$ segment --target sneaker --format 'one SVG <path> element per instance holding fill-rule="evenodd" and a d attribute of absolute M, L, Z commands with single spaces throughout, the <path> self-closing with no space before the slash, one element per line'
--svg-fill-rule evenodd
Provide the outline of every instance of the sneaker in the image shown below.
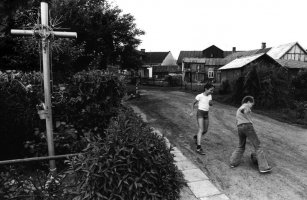
<path fill-rule="evenodd" d="M 234 165 L 230 165 L 230 168 L 234 168 L 235 166 Z"/>
<path fill-rule="evenodd" d="M 195 144 L 197 145 L 197 136 L 195 134 L 194 137 L 193 136 Z"/>
<path fill-rule="evenodd" d="M 272 171 L 272 168 L 270 167 L 268 168 L 263 170 L 259 170 L 261 174 L 262 173 L 267 173 Z"/>
<path fill-rule="evenodd" d="M 205 153 L 202 148 L 198 148 L 197 147 L 196 152 L 201 155 L 205 155 Z"/>

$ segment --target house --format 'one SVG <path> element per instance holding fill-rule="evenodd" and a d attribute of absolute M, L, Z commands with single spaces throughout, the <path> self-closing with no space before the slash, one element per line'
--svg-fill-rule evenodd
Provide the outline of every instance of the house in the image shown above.
<path fill-rule="evenodd" d="M 261 53 L 265 53 L 269 56 L 274 59 L 283 67 L 287 68 L 288 74 L 290 79 L 294 77 L 301 70 L 302 70 L 306 69 L 307 65 L 307 54 L 306 50 L 304 50 L 298 42 L 293 42 L 291 43 L 284 44 L 274 47 L 272 47 L 266 48 L 266 43 L 262 43 L 262 45 L 260 49 L 258 49 L 247 51 L 236 52 L 225 57 L 225 63 L 229 63 L 234 60 L 239 58 L 250 57 L 254 55 L 257 55 Z M 225 77 L 225 75 L 222 79 L 223 81 Z M 225 68 L 221 68 L 219 69 L 223 69 Z M 223 74 L 225 73 L 224 71 Z"/>
<path fill-rule="evenodd" d="M 177 66 L 176 61 L 170 51 L 166 52 L 145 52 L 145 49 L 141 49 L 141 56 L 143 63 L 143 64 L 140 70 L 139 68 L 139 73 L 140 77 L 145 77 L 149 78 L 153 77 L 153 76 L 155 72 L 155 68 L 158 68 L 158 71 L 161 71 L 161 68 L 165 67 L 163 68 L 167 69 L 170 68 L 172 66 L 175 68 Z M 167 72 L 164 70 L 162 70 L 165 74 Z"/>
<path fill-rule="evenodd" d="M 282 66 L 288 69 L 288 71 L 289 79 L 293 79 L 301 70 L 306 70 L 307 72 L 307 62 L 303 62 L 295 60 L 276 59 L 277 62 Z"/>
<path fill-rule="evenodd" d="M 181 66 L 183 75 L 183 81 L 188 82 L 204 82 L 208 80 L 219 80 L 219 76 L 217 72 L 218 68 L 219 68 L 225 64 L 223 59 L 225 56 L 225 52 L 219 48 L 213 45 L 201 51 L 180 51 L 177 62 L 178 65 Z"/>
<path fill-rule="evenodd" d="M 219 69 L 221 72 L 221 82 L 228 80 L 230 82 L 237 80 L 239 77 L 243 76 L 254 67 L 257 67 L 257 69 L 266 68 L 264 69 L 273 68 L 278 68 L 282 67 L 282 65 L 274 59 L 265 53 L 261 53 L 257 54 L 243 57 L 237 58 L 220 68 Z"/>

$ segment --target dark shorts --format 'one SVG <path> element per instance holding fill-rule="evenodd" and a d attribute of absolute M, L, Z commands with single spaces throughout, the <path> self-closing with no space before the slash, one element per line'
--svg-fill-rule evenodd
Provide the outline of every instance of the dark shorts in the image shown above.
<path fill-rule="evenodd" d="M 197 112 L 197 116 L 196 114 L 198 120 L 199 118 L 208 119 L 209 115 L 208 117 L 208 111 L 199 110 L 198 108 Z"/>

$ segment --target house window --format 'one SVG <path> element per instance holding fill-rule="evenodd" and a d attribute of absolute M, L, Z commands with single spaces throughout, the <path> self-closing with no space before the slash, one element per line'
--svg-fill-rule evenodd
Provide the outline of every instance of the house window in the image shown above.
<path fill-rule="evenodd" d="M 213 68 L 209 68 L 208 71 L 208 78 L 214 78 L 214 72 Z"/>

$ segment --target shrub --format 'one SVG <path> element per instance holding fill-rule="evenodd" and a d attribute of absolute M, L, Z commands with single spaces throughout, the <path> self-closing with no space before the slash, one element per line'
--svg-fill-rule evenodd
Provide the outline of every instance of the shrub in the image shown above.
<path fill-rule="evenodd" d="M 0 159 L 6 159 L 19 158 L 24 155 L 23 152 L 23 142 L 32 135 L 34 127 L 39 127 L 39 120 L 35 106 L 39 101 L 39 92 L 35 87 L 31 87 L 32 84 L 39 83 L 40 79 L 40 73 L 23 73 L 15 71 L 9 71 L 4 73 L 0 72 L 0 83 L 0 128 L 1 132 L 0 149 Z"/>
<path fill-rule="evenodd" d="M 78 178 L 78 186 L 74 192 L 79 195 L 79 199 L 123 199 L 127 200 L 150 199 L 160 199 L 171 200 L 179 198 L 180 190 L 185 183 L 182 175 L 174 163 L 174 157 L 170 152 L 165 143 L 163 138 L 153 133 L 151 129 L 136 116 L 131 109 L 122 109 L 119 113 L 118 117 L 113 118 L 109 127 L 106 131 L 106 138 L 97 137 L 91 139 L 83 155 L 81 155 L 69 161 L 71 169 L 66 173 L 74 173 Z"/>
<path fill-rule="evenodd" d="M 269 68 L 264 68 L 253 66 L 252 70 L 246 73 L 245 76 L 238 78 L 234 86 L 233 100 L 236 104 L 240 104 L 243 97 L 247 95 L 251 95 L 255 97 L 256 102 L 255 106 L 265 108 L 273 108 L 286 107 L 289 102 L 289 86 L 288 82 L 287 75 L 283 68 L 277 69 L 272 68 L 268 67 Z"/>
<path fill-rule="evenodd" d="M 230 84 L 228 80 L 224 81 L 221 83 L 221 85 L 219 91 L 220 94 L 229 94 L 231 90 Z"/>
<path fill-rule="evenodd" d="M 297 76 L 297 77 L 292 80 L 292 85 L 293 91 L 292 91 L 294 98 L 295 99 L 299 101 L 307 101 L 307 71 L 301 71 Z"/>
<path fill-rule="evenodd" d="M 117 110 L 125 93 L 125 85 L 115 76 L 106 75 L 103 71 L 97 70 L 93 70 L 91 71 L 83 71 L 75 74 L 67 83 L 63 92 L 63 99 L 55 108 L 55 116 L 58 120 L 73 124 L 79 133 L 89 133 L 87 132 L 95 133 L 99 132 L 102 133 L 107 126 L 111 117 L 115 116 L 117 114 Z"/>

